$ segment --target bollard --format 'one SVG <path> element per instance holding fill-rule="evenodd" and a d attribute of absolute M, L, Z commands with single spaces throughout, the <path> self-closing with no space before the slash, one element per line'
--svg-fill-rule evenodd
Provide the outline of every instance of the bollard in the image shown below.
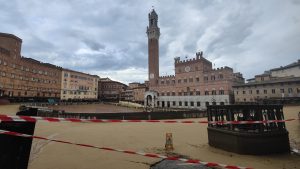
<path fill-rule="evenodd" d="M 166 133 L 166 137 L 165 150 L 168 151 L 173 151 L 174 149 L 173 144 L 172 133 Z"/>

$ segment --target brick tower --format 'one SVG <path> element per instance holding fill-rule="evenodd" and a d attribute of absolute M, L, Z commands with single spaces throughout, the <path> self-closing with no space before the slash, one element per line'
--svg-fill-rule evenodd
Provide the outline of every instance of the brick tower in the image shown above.
<path fill-rule="evenodd" d="M 149 16 L 149 26 L 147 27 L 148 45 L 148 77 L 150 85 L 151 86 L 157 86 L 158 82 L 159 74 L 159 43 L 160 29 L 157 24 L 158 22 L 158 16 L 154 9 L 149 13 L 148 18 Z"/>

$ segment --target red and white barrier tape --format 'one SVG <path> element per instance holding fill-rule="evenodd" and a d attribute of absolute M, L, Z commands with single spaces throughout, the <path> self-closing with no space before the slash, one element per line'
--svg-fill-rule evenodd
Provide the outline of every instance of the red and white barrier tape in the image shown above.
<path fill-rule="evenodd" d="M 253 124 L 268 123 L 283 122 L 287 122 L 296 120 L 297 119 L 277 120 L 273 120 L 253 121 L 203 121 L 199 121 L 179 120 L 128 120 L 100 119 L 88 119 L 68 118 L 60 118 L 44 117 L 24 116 L 16 116 L 0 115 L 0 121 L 15 121 L 34 122 L 39 121 L 39 120 L 51 122 L 61 122 L 65 121 L 72 122 L 78 122 L 99 123 L 112 123 L 131 122 L 135 122 L 158 123 L 194 123 L 215 124 L 221 124 L 219 125 L 228 124 Z"/>
<path fill-rule="evenodd" d="M 132 154 L 139 155 L 147 157 L 156 158 L 161 158 L 161 159 L 182 161 L 186 163 L 202 164 L 209 167 L 217 166 L 229 169 L 252 169 L 248 167 L 245 167 L 235 166 L 209 162 L 205 162 L 198 160 L 181 158 L 177 157 L 171 157 L 163 155 L 157 154 L 152 153 L 138 152 L 127 150 L 116 149 L 108 147 L 102 147 L 91 145 L 72 142 L 54 139 L 51 139 L 43 137 L 25 134 L 4 130 L 0 130 L 0 134 L 2 134 L 14 136 L 32 138 L 46 140 L 56 142 L 67 144 L 75 145 L 78 146 L 87 147 L 104 150 L 109 151 L 119 152 L 127 154 Z"/>

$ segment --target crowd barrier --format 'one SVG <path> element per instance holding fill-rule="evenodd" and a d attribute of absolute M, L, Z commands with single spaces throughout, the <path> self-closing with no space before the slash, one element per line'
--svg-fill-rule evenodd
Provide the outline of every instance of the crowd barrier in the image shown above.
<path fill-rule="evenodd" d="M 51 122 L 72 122 L 93 123 L 121 123 L 128 122 L 137 123 L 141 122 L 146 123 L 184 123 L 189 124 L 193 123 L 208 124 L 224 125 L 231 124 L 237 124 L 241 125 L 245 124 L 256 124 L 275 123 L 281 123 L 299 120 L 299 119 L 292 118 L 294 119 L 280 120 L 273 120 L 253 121 L 208 121 L 204 120 L 200 121 L 188 120 L 130 120 L 110 119 L 99 119 L 93 118 L 89 119 L 71 118 L 63 118 L 45 117 L 25 116 L 17 116 L 1 115 L 0 113 L 0 121 L 3 121 L 28 122 L 46 121 Z"/>
<path fill-rule="evenodd" d="M 33 127 L 37 121 L 58 122 L 64 122 L 87 123 L 172 123 L 195 124 L 224 125 L 231 124 L 236 125 L 257 124 L 281 123 L 294 121 L 299 119 L 273 120 L 247 121 L 222 121 L 192 120 L 170 120 L 173 119 L 197 118 L 206 116 L 206 112 L 188 112 L 184 111 L 180 112 L 146 112 L 118 113 L 69 113 L 63 112 L 45 111 L 39 112 L 35 109 L 35 113 L 36 114 L 32 115 L 24 113 L 16 116 L 0 115 L 0 126 L 4 123 L 4 127 L 0 127 L 0 139 L 4 135 L 25 138 L 30 139 L 27 145 L 31 147 L 31 143 L 32 139 L 39 139 L 51 141 L 60 143 L 76 145 L 77 146 L 93 148 L 104 150 L 120 152 L 124 153 L 129 154 L 141 155 L 146 157 L 159 158 L 169 160 L 177 160 L 189 163 L 203 164 L 209 167 L 221 167 L 231 169 L 249 169 L 248 167 L 244 167 L 229 165 L 222 164 L 210 162 L 205 162 L 198 160 L 188 159 L 177 157 L 171 157 L 163 155 L 158 154 L 127 150 L 123 150 L 107 147 L 101 147 L 97 146 L 66 141 L 46 138 L 33 135 L 33 131 L 29 132 L 24 132 L 18 129 L 7 130 L 10 128 L 5 128 L 5 125 L 12 123 L 17 127 L 21 124 L 27 124 L 34 123 Z M 295 149 L 291 150 L 296 153 L 299 153 L 299 151 Z M 9 146 L 5 148 L 9 151 Z M 2 149 L 0 154 L 4 152 Z M 25 158 L 25 160 L 30 157 L 29 156 Z M 18 169 L 23 167 L 17 167 Z M 13 156 L 15 154 L 10 154 Z M 22 147 L 19 149 L 23 149 Z M 162 120 L 167 119 L 169 120 Z"/>
<path fill-rule="evenodd" d="M 208 167 L 222 167 L 228 169 L 252 169 L 249 167 L 245 167 L 230 165 L 223 164 L 212 162 L 206 162 L 198 160 L 192 159 L 188 159 L 176 157 L 168 156 L 152 153 L 147 153 L 139 151 L 124 150 L 112 148 L 110 147 L 101 147 L 93 145 L 77 143 L 68 141 L 53 139 L 51 139 L 43 137 L 31 135 L 19 133 L 17 132 L 8 131 L 4 130 L 0 130 L 0 134 L 2 134 L 20 137 L 30 138 L 46 140 L 60 143 L 69 144 L 84 147 L 92 148 L 109 151 L 113 151 L 122 153 L 136 155 L 140 155 L 145 157 L 154 158 L 159 158 L 169 160 L 174 160 L 181 161 L 187 163 L 200 164 L 204 165 Z"/>

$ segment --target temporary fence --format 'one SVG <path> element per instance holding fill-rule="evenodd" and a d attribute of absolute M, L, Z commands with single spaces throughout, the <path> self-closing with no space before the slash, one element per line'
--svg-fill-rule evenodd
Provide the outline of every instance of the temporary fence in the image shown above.
<path fill-rule="evenodd" d="M 200 164 L 210 167 L 222 167 L 228 169 L 250 169 L 252 168 L 230 165 L 223 164 L 212 162 L 206 162 L 194 159 L 189 159 L 171 156 L 167 156 L 153 153 L 146 153 L 144 152 L 127 150 L 117 149 L 109 147 L 102 147 L 93 145 L 77 143 L 73 142 L 60 140 L 56 139 L 51 139 L 43 137 L 25 134 L 4 130 L 0 130 L 0 134 L 15 136 L 22 137 L 38 139 L 56 142 L 61 143 L 74 145 L 83 147 L 87 147 L 97 149 L 109 151 L 119 152 L 121 153 L 137 155 L 143 156 L 151 158 L 158 158 L 167 160 L 180 161 L 187 163 Z"/>
<path fill-rule="evenodd" d="M 198 121 L 194 120 L 128 120 L 106 119 L 90 119 L 68 118 L 60 118 L 46 117 L 24 116 L 17 116 L 1 115 L 0 113 L 0 121 L 7 122 L 35 122 L 39 121 L 56 122 L 64 122 L 87 123 L 173 123 L 196 124 L 212 124 L 219 125 L 234 124 L 232 125 L 239 124 L 254 124 L 277 123 L 281 123 L 299 120 L 295 118 L 284 120 L 265 120 L 255 121 L 251 120 L 243 121 L 210 121 L 202 120 Z M 147 157 L 158 158 L 169 160 L 176 160 L 181 161 L 187 163 L 201 164 L 210 167 L 221 167 L 231 169 L 249 169 L 248 167 L 244 167 L 228 165 L 211 162 L 205 162 L 198 160 L 188 159 L 177 157 L 171 157 L 163 155 L 158 154 L 141 152 L 137 151 L 124 150 L 107 147 L 102 147 L 91 145 L 72 142 L 61 140 L 53 139 L 37 136 L 10 131 L 4 130 L 0 130 L 0 134 L 15 136 L 22 137 L 39 139 L 68 144 L 84 147 L 88 147 L 98 149 L 110 151 L 120 152 L 122 153 L 139 155 Z"/>
<path fill-rule="evenodd" d="M 244 121 L 208 121 L 204 120 L 200 121 L 184 120 L 126 120 L 106 119 L 89 119 L 69 118 L 61 118 L 45 117 L 25 116 L 18 116 L 0 115 L 0 121 L 16 121 L 21 122 L 19 121 L 28 122 L 46 121 L 51 122 L 70 122 L 91 123 L 124 123 L 128 122 L 133 123 L 137 123 L 141 122 L 146 123 L 190 123 L 211 124 L 216 124 L 220 125 L 233 124 L 253 124 L 272 123 L 280 123 L 294 121 L 300 119 L 293 118 L 285 120 L 270 120 L 254 121 L 250 120 Z"/>

